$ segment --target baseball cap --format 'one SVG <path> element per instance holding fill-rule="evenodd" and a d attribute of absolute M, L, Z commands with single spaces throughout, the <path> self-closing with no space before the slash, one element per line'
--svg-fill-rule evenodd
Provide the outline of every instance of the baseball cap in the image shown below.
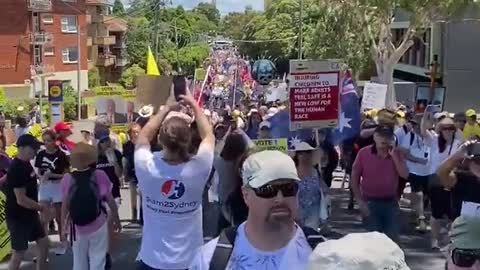
<path fill-rule="evenodd" d="M 434 118 L 437 119 L 442 119 L 446 117 L 449 117 L 449 113 L 445 111 L 441 112 L 438 112 L 434 114 Z"/>
<path fill-rule="evenodd" d="M 108 138 L 110 138 L 110 130 L 108 129 L 100 129 L 96 131 L 94 135 L 94 138 L 100 142 Z"/>
<path fill-rule="evenodd" d="M 264 151 L 256 152 L 248 157 L 244 162 L 242 168 L 242 176 L 243 184 L 255 188 L 263 186 L 273 181 L 281 179 L 288 179 L 300 181 L 295 164 L 291 157 L 284 153 L 276 150 L 266 150 Z"/>
<path fill-rule="evenodd" d="M 451 230 L 449 234 L 452 242 L 452 247 L 459 249 L 480 249 L 480 221 L 478 218 L 470 217 L 460 216 L 453 222 Z"/>
<path fill-rule="evenodd" d="M 76 144 L 72 151 L 70 155 L 70 161 L 72 168 L 76 169 L 77 170 L 82 170 L 88 168 L 88 166 L 97 162 L 97 158 L 98 156 L 96 147 L 85 143 L 80 143 Z"/>
<path fill-rule="evenodd" d="M 61 121 L 61 122 L 56 123 L 54 127 L 55 132 L 57 132 L 57 133 L 63 130 L 70 131 L 71 131 L 71 129 L 70 125 L 65 122 Z"/>
<path fill-rule="evenodd" d="M 456 121 L 465 121 L 467 116 L 466 117 L 466 113 L 464 112 L 458 112 L 454 114 L 453 119 Z"/>
<path fill-rule="evenodd" d="M 30 134 L 23 134 L 18 138 L 16 143 L 17 147 L 31 147 L 36 150 L 38 150 L 42 144 L 36 138 Z"/>
<path fill-rule="evenodd" d="M 394 131 L 392 127 L 388 125 L 381 125 L 377 126 L 374 132 L 375 133 L 383 137 L 393 137 L 394 135 Z"/>
<path fill-rule="evenodd" d="M 376 270 L 385 269 L 410 270 L 405 261 L 405 256 L 400 247 L 384 234 L 377 232 L 372 232 L 368 233 L 355 233 L 349 234 L 342 238 L 337 240 L 331 240 L 318 244 L 310 256 L 307 269 L 310 270 Z"/>
<path fill-rule="evenodd" d="M 467 117 L 477 116 L 476 115 L 476 111 L 472 109 L 468 109 L 465 113 Z"/>
<path fill-rule="evenodd" d="M 271 123 L 267 121 L 262 121 L 259 125 L 259 129 L 266 128 L 271 129 Z"/>

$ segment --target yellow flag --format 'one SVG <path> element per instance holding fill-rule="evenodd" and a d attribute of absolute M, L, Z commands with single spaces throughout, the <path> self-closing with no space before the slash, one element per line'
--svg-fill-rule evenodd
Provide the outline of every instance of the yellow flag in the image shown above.
<path fill-rule="evenodd" d="M 154 57 L 150 47 L 148 48 L 147 61 L 147 70 L 146 74 L 149 75 L 159 76 L 160 74 Z"/>

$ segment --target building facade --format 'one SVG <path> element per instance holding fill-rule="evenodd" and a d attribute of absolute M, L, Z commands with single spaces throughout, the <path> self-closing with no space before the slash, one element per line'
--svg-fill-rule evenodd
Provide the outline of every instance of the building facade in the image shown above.
<path fill-rule="evenodd" d="M 88 27 L 89 46 L 88 51 L 88 58 L 89 68 L 97 67 L 100 74 L 100 83 L 104 85 L 110 82 L 117 82 L 119 79 L 124 68 L 127 64 L 125 37 L 127 29 L 127 24 L 125 20 L 114 16 L 110 16 L 109 11 L 108 1 L 104 0 L 87 0 L 87 16 L 91 17 L 91 22 Z"/>
<path fill-rule="evenodd" d="M 2 7 L 4 11 L 0 17 L 0 86 L 4 88 L 6 96 L 10 98 L 32 98 L 41 94 L 47 94 L 48 80 L 60 80 L 77 90 L 79 80 L 80 92 L 88 88 L 87 57 L 82 57 L 87 54 L 87 19 L 85 0 L 2 0 Z"/>
<path fill-rule="evenodd" d="M 401 59 L 395 70 L 395 78 L 407 81 L 413 82 L 417 85 L 416 90 L 412 94 L 414 99 L 424 99 L 429 92 L 432 63 L 437 62 L 436 88 L 433 101 L 442 102 L 443 109 L 453 113 L 463 111 L 470 108 L 480 111 L 480 67 L 480 57 L 478 53 L 480 46 L 480 9 L 476 6 L 470 6 L 462 14 L 445 21 L 434 22 L 429 29 L 425 29 L 423 36 L 416 39 L 414 44 Z M 395 22 L 392 28 L 393 39 L 399 40 L 408 27 L 408 14 L 399 12 L 395 18 Z M 397 97 L 399 93 L 397 88 Z"/>

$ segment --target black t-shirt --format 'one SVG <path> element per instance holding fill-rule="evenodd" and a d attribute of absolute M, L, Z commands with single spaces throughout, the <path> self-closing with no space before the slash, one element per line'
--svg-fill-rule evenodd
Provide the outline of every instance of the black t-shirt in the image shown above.
<path fill-rule="evenodd" d="M 27 197 L 35 201 L 38 201 L 38 188 L 36 175 L 33 168 L 29 162 L 15 158 L 12 162 L 8 170 L 6 183 L 4 188 L 4 192 L 6 196 L 6 207 L 5 213 L 7 218 L 26 220 L 36 215 L 37 211 L 25 208 L 19 205 L 18 205 L 16 197 L 14 193 L 14 188 L 25 188 Z"/>
<path fill-rule="evenodd" d="M 50 169 L 54 174 L 64 174 L 66 170 L 70 167 L 69 161 L 67 156 L 62 150 L 58 149 L 55 153 L 47 153 L 46 150 L 42 150 L 37 154 L 34 167 L 38 168 L 40 173 L 43 174 L 46 170 Z M 49 180 L 61 180 L 61 177 L 50 177 Z"/>
<path fill-rule="evenodd" d="M 97 163 L 96 168 L 100 170 L 102 170 L 106 173 L 113 185 L 112 192 L 112 196 L 115 198 L 120 198 L 120 181 L 115 172 L 115 170 L 114 165 L 109 162 L 106 156 L 106 155 L 99 154 Z M 122 155 L 119 150 L 114 150 L 115 156 L 116 156 L 116 160 L 120 167 L 122 167 Z"/>
<path fill-rule="evenodd" d="M 134 161 L 134 156 L 135 146 L 131 141 L 127 141 L 123 146 L 123 156 L 127 161 L 127 167 L 125 168 L 126 172 L 126 175 L 130 177 L 136 178 L 135 174 Z"/>
<path fill-rule="evenodd" d="M 452 190 L 452 196 L 453 212 L 455 217 L 460 216 L 461 211 L 463 202 L 467 202 L 480 203 L 480 180 L 474 175 L 468 172 L 463 171 L 459 171 L 455 173 L 457 178 L 457 182 L 455 186 Z"/>

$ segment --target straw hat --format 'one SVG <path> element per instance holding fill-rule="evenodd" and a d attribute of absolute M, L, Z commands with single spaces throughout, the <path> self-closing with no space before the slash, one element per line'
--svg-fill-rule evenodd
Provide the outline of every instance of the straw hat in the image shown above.
<path fill-rule="evenodd" d="M 80 143 L 76 144 L 71 153 L 70 158 L 71 165 L 73 169 L 79 170 L 83 170 L 87 168 L 92 164 L 96 163 L 97 162 L 97 158 L 98 156 L 96 147 L 85 143 Z"/>

